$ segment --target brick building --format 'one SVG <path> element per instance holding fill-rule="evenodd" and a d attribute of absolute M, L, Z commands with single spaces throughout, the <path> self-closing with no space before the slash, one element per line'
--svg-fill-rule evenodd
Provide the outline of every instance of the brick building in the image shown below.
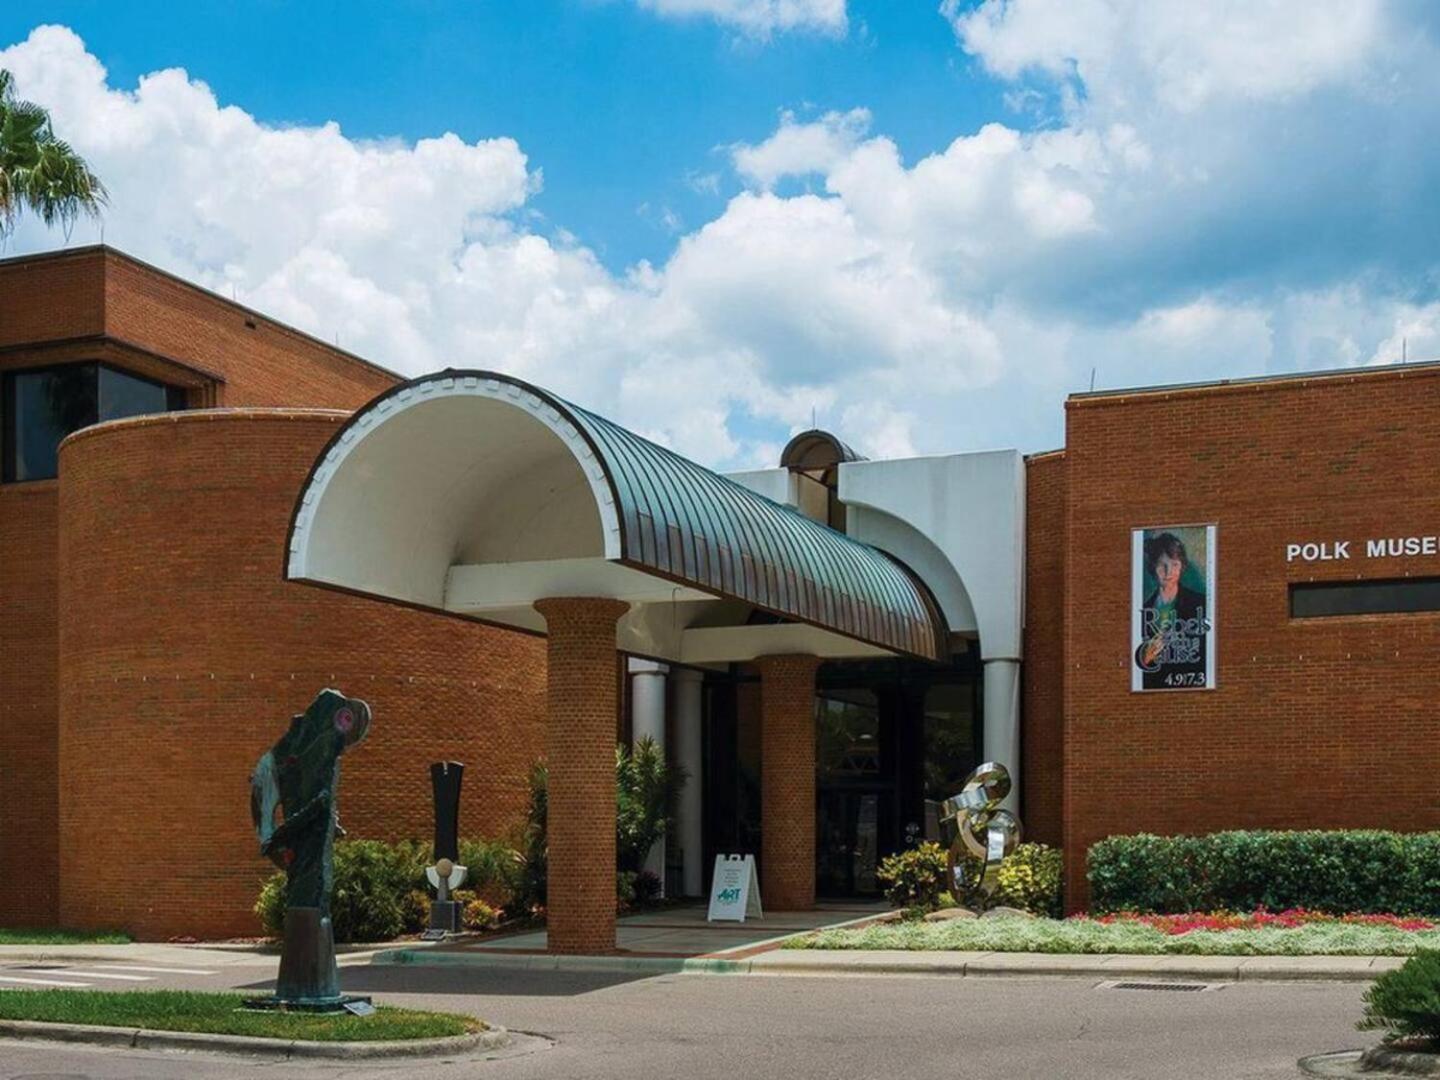
<path fill-rule="evenodd" d="M 796 436 L 779 467 L 721 478 L 539 389 L 493 372 L 448 371 L 402 383 L 393 374 L 107 249 L 0 261 L 0 377 L 5 397 L 0 547 L 0 924 L 123 926 L 144 937 L 248 933 L 262 862 L 249 826 L 246 775 L 286 718 L 326 684 L 372 702 L 372 737 L 348 759 L 340 812 L 352 836 L 426 836 L 429 826 L 428 761 L 469 760 L 461 832 L 501 834 L 523 813 L 528 766 L 547 753 L 552 766 L 552 865 L 566 882 L 552 913 L 555 948 L 604 949 L 613 938 L 611 740 L 650 734 L 689 772 L 678 832 L 651 856 L 672 892 L 699 895 L 715 853 L 756 853 L 767 906 L 806 906 L 817 896 L 873 894 L 877 860 L 935 827 L 928 809 L 980 760 L 1007 763 L 1028 837 L 1065 847 L 1069 906 L 1085 903 L 1084 850 L 1106 834 L 1250 827 L 1440 827 L 1434 760 L 1440 721 L 1431 699 L 1440 652 L 1440 367 L 1426 365 L 1074 396 L 1067 404 L 1065 449 L 868 462 L 823 431 Z"/>
<path fill-rule="evenodd" d="M 256 883 L 270 872 L 248 824 L 248 774 L 258 756 L 320 687 L 333 684 L 370 700 L 380 718 L 364 753 L 347 762 L 341 814 L 351 834 L 397 838 L 429 834 L 428 762 L 483 754 L 494 767 L 470 773 L 463 809 L 466 833 L 498 833 L 525 810 L 525 771 L 541 751 L 544 658 L 541 643 L 529 637 L 286 585 L 280 577 L 286 521 L 314 455 L 353 409 L 397 381 L 393 374 L 110 250 L 90 248 L 0 262 L 0 374 L 5 394 L 5 482 L 0 484 L 0 807 L 0 925 L 122 926 L 141 936 L 253 934 Z M 64 429 L 82 430 L 55 450 Z"/>

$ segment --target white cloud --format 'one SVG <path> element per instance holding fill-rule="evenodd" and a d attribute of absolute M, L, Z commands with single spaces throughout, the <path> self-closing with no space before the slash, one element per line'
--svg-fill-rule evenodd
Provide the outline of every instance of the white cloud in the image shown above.
<path fill-rule="evenodd" d="M 737 172 L 749 182 L 768 190 L 781 178 L 828 172 L 849 155 L 867 132 L 871 118 L 868 109 L 858 108 L 845 113 L 828 112 L 816 122 L 798 123 L 793 112 L 782 112 L 779 129 L 762 143 L 752 146 L 743 144 L 732 148 L 732 161 Z"/>
<path fill-rule="evenodd" d="M 663 16 L 684 17 L 708 17 L 752 37 L 765 39 L 778 31 L 804 30 L 842 36 L 847 30 L 846 0 L 636 0 L 641 6 Z"/>
<path fill-rule="evenodd" d="M 1057 78 L 1076 77 L 1089 94 L 1140 109 L 1152 97 L 1166 108 L 1189 112 L 1220 99 L 1275 100 L 1307 92 L 1328 83 L 1350 81 L 1365 75 L 1367 58 L 1384 35 L 1384 0 L 1182 0 L 987 0 L 975 7 L 956 0 L 943 0 L 941 9 L 967 50 L 980 58 L 992 72 L 1013 80 L 1035 69 Z"/>
<path fill-rule="evenodd" d="M 750 185 L 709 220 L 680 235 L 671 258 L 612 274 L 573 236 L 530 232 L 527 206 L 541 175 L 511 138 L 367 144 L 331 126 L 279 129 L 260 123 L 181 71 L 159 72 L 122 91 L 70 31 L 46 27 L 0 55 L 24 94 L 42 102 L 112 188 L 106 241 L 310 330 L 410 375 L 450 364 L 501 368 L 530 378 L 707 463 L 739 467 L 771 463 L 786 431 L 809 426 L 812 409 L 857 448 L 874 455 L 1010 445 L 1035 450 L 1060 443 L 1064 392 L 1111 387 L 1382 362 L 1440 354 L 1440 204 L 1440 52 L 1424 5 L 1251 0 L 1226 20 L 1187 0 L 992 1 L 964 11 L 946 6 L 959 40 L 1028 111 L 1051 115 L 1036 131 L 990 122 L 911 162 L 860 107 L 803 121 L 786 112 L 769 139 L 730 149 L 733 168 Z M 13 242 L 19 251 L 51 247 L 56 238 L 27 221 Z M 694 15 L 780 7 L 716 3 L 689 5 Z M 689 183 L 717 195 L 720 181 L 705 173 Z"/>

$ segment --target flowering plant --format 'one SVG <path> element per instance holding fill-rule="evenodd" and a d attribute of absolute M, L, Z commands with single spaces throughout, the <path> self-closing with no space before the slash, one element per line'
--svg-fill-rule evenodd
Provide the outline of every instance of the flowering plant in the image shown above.
<path fill-rule="evenodd" d="M 1272 913 L 1263 907 L 1249 913 L 1219 912 L 1195 912 L 1160 915 L 1126 912 L 1097 916 L 1093 921 L 1103 924 L 1122 922 L 1137 922 L 1173 936 L 1198 931 L 1252 930 L 1265 928 L 1290 929 L 1311 924 L 1343 924 L 1386 927 L 1407 931 L 1420 931 L 1434 929 L 1436 924 L 1423 918 L 1381 914 L 1352 913 L 1337 915 L 1297 908 Z"/>

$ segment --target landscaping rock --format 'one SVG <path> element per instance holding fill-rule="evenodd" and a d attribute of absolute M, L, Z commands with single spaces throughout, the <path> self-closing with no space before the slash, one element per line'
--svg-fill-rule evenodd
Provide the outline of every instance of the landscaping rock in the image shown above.
<path fill-rule="evenodd" d="M 969 909 L 961 907 L 955 907 L 929 912 L 923 918 L 923 922 L 934 923 L 947 922 L 952 920 L 971 919 L 978 918 L 977 913 Z"/>
<path fill-rule="evenodd" d="M 1422 1076 L 1440 1076 L 1440 1054 L 1431 1042 L 1419 1041 L 1411 1045 L 1401 1044 L 1376 1046 L 1364 1052 L 1360 1059 L 1360 1068 L 1368 1074 Z"/>
<path fill-rule="evenodd" d="M 1016 918 L 1033 919 L 1037 916 L 1025 910 L 1001 905 L 983 912 L 983 918 Z"/>

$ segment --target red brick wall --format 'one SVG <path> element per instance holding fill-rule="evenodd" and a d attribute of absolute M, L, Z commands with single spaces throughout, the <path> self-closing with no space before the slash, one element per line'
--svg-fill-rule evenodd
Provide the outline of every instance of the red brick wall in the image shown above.
<path fill-rule="evenodd" d="M 542 753 L 543 642 L 537 639 L 282 581 L 282 552 L 292 503 L 313 459 L 345 414 L 256 410 L 199 412 L 116 422 L 74 436 L 62 447 L 60 505 L 60 909 L 66 926 L 122 926 L 144 938 L 254 933 L 251 903 L 270 864 L 258 858 L 248 809 L 248 775 L 255 761 L 323 686 L 369 700 L 375 712 L 370 738 L 345 757 L 339 800 L 341 821 L 352 836 L 431 837 L 430 761 L 452 758 L 468 763 L 461 808 L 463 833 L 493 835 L 519 821 L 527 804 L 527 769 Z"/>
<path fill-rule="evenodd" d="M 100 359 L 112 364 L 190 387 L 191 406 L 219 401 L 244 404 L 354 408 L 395 381 L 379 369 L 111 251 L 89 248 L 0 262 L 0 369 Z M 57 886 L 58 637 L 56 627 L 57 483 L 51 481 L 0 487 L 0 791 L 0 923 L 55 923 Z"/>
<path fill-rule="evenodd" d="M 761 892 L 766 909 L 778 911 L 813 909 L 816 891 L 816 761 L 815 678 L 819 660 L 812 656 L 780 655 L 761 657 L 755 662 L 760 672 L 762 829 L 761 834 Z"/>
<path fill-rule="evenodd" d="M 552 953 L 608 953 L 616 947 L 616 800 L 615 745 L 619 718 L 617 696 L 623 676 L 616 647 L 616 622 L 630 606 L 618 600 L 598 598 L 557 598 L 537 600 L 535 607 L 546 619 L 549 681 L 547 688 L 546 746 L 548 767 L 548 845 L 547 946 Z"/>
<path fill-rule="evenodd" d="M 110 335 L 214 373 L 226 380 L 217 403 L 227 406 L 315 406 L 355 409 L 397 381 L 393 375 L 314 339 L 113 252 L 105 257 L 105 332 Z"/>
<path fill-rule="evenodd" d="M 1333 377 L 1076 399 L 1068 404 L 1065 462 L 1070 522 L 1065 541 L 1065 825 L 1069 905 L 1085 902 L 1083 852 L 1108 834 L 1202 832 L 1235 827 L 1335 827 L 1440 828 L 1440 792 L 1436 765 L 1440 744 L 1440 613 L 1291 620 L 1288 616 L 1288 582 L 1440 574 L 1440 557 L 1287 564 L 1286 543 L 1440 533 L 1440 370 L 1417 368 Z M 1218 690 L 1131 693 L 1129 669 L 1131 527 L 1211 522 L 1217 523 Z"/>
<path fill-rule="evenodd" d="M 1026 839 L 1057 846 L 1062 843 L 1065 551 L 1066 504 L 1065 495 L 1065 454 L 1058 452 L 1027 458 L 1026 485 L 1026 538 L 1024 660 L 1022 667 L 1022 820 Z"/>
<path fill-rule="evenodd" d="M 101 334 L 104 326 L 104 264 L 97 251 L 91 249 L 90 253 L 49 258 L 7 260 L 0 263 L 0 348 L 28 343 L 59 340 Z"/>
<path fill-rule="evenodd" d="M 58 866 L 56 854 L 57 760 L 55 737 L 57 716 L 56 683 L 56 611 L 57 483 L 49 481 L 20 485 L 0 485 L 0 925 L 37 926 L 56 924 Z"/>

